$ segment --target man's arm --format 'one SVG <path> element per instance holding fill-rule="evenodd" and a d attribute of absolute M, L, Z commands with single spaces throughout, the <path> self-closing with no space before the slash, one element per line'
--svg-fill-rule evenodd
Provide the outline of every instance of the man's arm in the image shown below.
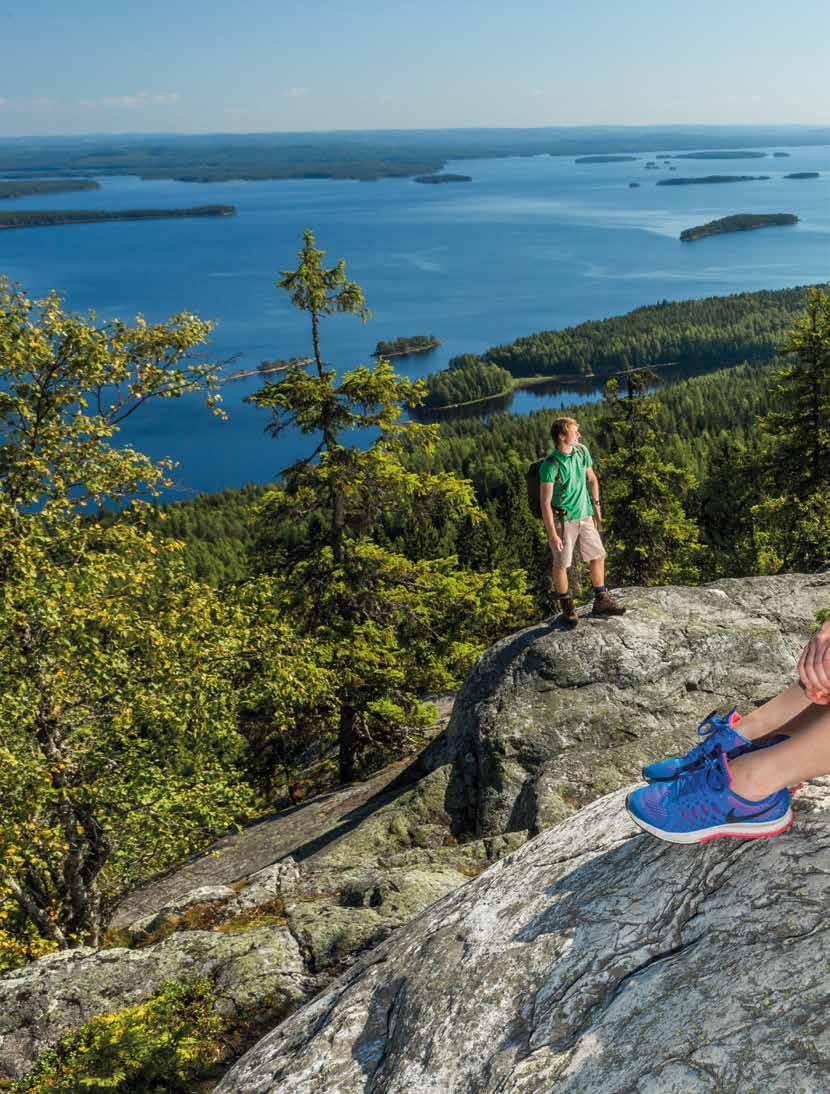
<path fill-rule="evenodd" d="M 597 477 L 593 467 L 588 467 L 586 471 L 586 479 L 589 493 L 594 509 L 594 517 L 595 523 L 601 522 L 601 512 L 599 498 L 599 485 Z"/>
<path fill-rule="evenodd" d="M 546 530 L 549 544 L 553 547 L 560 551 L 563 549 L 563 543 L 556 530 L 551 503 L 554 483 L 540 482 L 540 503 L 542 515 Z"/>

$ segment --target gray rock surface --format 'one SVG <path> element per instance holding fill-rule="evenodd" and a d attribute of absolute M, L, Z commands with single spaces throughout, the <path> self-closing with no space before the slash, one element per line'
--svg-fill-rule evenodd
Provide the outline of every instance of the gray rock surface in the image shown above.
<path fill-rule="evenodd" d="M 454 831 L 486 836 L 519 829 L 537 833 L 598 797 L 636 779 L 645 761 L 688 749 L 695 725 L 716 707 L 751 710 L 754 701 L 770 698 L 794 678 L 797 661 L 819 609 L 830 606 L 830 574 L 722 580 L 704 587 L 631 588 L 623 592 L 627 615 L 599 620 L 585 613 L 572 633 L 546 623 L 531 627 L 497 643 L 482 656 L 457 696 L 446 736 L 429 751 L 431 760 L 454 765 L 447 801 Z"/>
<path fill-rule="evenodd" d="M 635 829 L 623 811 L 623 791 L 604 797 L 507 856 L 459 891 L 447 896 L 376 948 L 248 1052 L 215 1089 L 218 1094 L 535 1094 L 544 1090 L 565 1094 L 744 1094 L 749 1091 L 825 1094 L 830 1074 L 830 931 L 827 924 L 830 868 L 830 780 L 824 778 L 797 795 L 795 824 L 789 832 L 770 840 L 720 840 L 687 848 L 661 843 Z"/>
<path fill-rule="evenodd" d="M 182 932 L 146 949 L 81 949 L 54 954 L 0 978 L 0 1078 L 19 1079 L 28 1071 L 37 1055 L 55 1044 L 66 1031 L 81 1025 L 96 1015 L 113 1011 L 140 1002 L 157 992 L 166 978 L 185 981 L 201 975 L 210 976 L 220 1001 L 220 1009 L 226 1016 L 240 1018 L 255 1010 L 261 1015 L 271 1012 L 275 1021 L 307 997 L 312 988 L 298 944 L 286 927 L 267 927 L 241 934 L 226 934 L 203 931 Z"/>

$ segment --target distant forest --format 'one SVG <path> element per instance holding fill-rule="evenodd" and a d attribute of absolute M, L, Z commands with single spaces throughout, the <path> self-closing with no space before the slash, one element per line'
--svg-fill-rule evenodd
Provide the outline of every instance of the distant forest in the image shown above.
<path fill-rule="evenodd" d="M 621 369 L 670 364 L 704 368 L 773 359 L 782 334 L 805 305 L 806 287 L 748 293 L 677 302 L 665 301 L 601 321 L 591 321 L 561 330 L 543 331 L 488 350 L 483 359 L 508 370 L 513 376 L 551 375 L 566 378 L 595 375 L 604 376 Z"/>
<path fill-rule="evenodd" d="M 68 192 L 88 191 L 100 189 L 100 184 L 93 179 L 66 179 L 34 180 L 23 179 L 14 181 L 0 180 L 0 199 L 15 199 L 29 196 Z"/>
<path fill-rule="evenodd" d="M 68 138 L 36 138 L 0 140 L 0 173 L 31 176 L 135 174 L 145 179 L 169 178 L 205 182 L 233 179 L 340 178 L 371 180 L 389 176 L 427 175 L 440 171 L 449 160 L 547 154 L 558 156 L 604 155 L 701 148 L 709 151 L 689 152 L 688 158 L 754 157 L 765 153 L 733 152 L 736 147 L 820 145 L 830 143 L 829 127 L 629 127 L 622 128 L 568 127 L 564 128 L 373 131 L 369 132 L 124 136 L 79 140 Z"/>
<path fill-rule="evenodd" d="M 235 215 L 236 207 L 228 205 L 209 205 L 199 207 L 176 209 L 138 209 L 115 211 L 77 210 L 21 211 L 0 212 L 0 229 L 8 229 L 51 226 L 108 221 L 134 221 L 196 217 L 215 217 Z"/>

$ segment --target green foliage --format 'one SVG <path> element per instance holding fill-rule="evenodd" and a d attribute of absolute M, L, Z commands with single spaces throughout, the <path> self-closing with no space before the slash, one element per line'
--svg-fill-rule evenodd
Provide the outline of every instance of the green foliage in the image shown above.
<path fill-rule="evenodd" d="M 323 317 L 337 310 L 365 317 L 367 312 L 360 288 L 346 278 L 343 262 L 326 270 L 312 233 L 307 231 L 298 270 L 285 272 L 278 283 L 311 318 L 315 372 L 293 367 L 279 381 L 267 384 L 252 400 L 272 412 L 271 431 L 277 433 L 290 423 L 320 438 L 311 456 L 291 467 L 262 503 L 258 562 L 281 582 L 283 603 L 298 632 L 314 638 L 318 659 L 332 679 L 341 780 L 353 779 L 360 762 L 384 756 L 406 727 L 424 725 L 432 714 L 418 699 L 423 693 L 454 684 L 494 632 L 529 609 L 519 573 L 470 574 L 459 571 L 455 556 L 416 561 L 383 545 L 389 518 L 481 521 L 469 484 L 447 474 L 412 473 L 401 462 L 405 450 L 429 451 L 435 444 L 437 428 L 400 420 L 403 405 L 419 405 L 424 386 L 397 375 L 389 362 L 380 357 L 371 368 L 362 365 L 340 375 L 321 362 L 318 327 Z M 343 432 L 370 429 L 374 437 L 366 449 L 342 444 Z"/>
<path fill-rule="evenodd" d="M 772 292 L 766 291 L 678 302 L 667 301 L 604 320 L 588 322 L 558 331 L 541 332 L 489 350 L 484 359 L 508 370 L 513 376 L 593 374 L 604 375 L 625 369 L 670 364 L 699 368 L 721 367 L 746 361 L 768 361 L 775 357 L 782 336 L 805 304 L 808 295 L 803 287 Z"/>
<path fill-rule="evenodd" d="M 655 401 L 645 394 L 648 384 L 656 378 L 645 372 L 635 372 L 629 376 L 627 399 L 619 398 L 616 381 L 610 380 L 607 389 L 608 416 L 604 425 L 610 450 L 603 462 L 603 477 L 608 524 L 606 538 L 615 582 L 645 585 L 695 581 L 698 575 L 695 558 L 700 548 L 698 529 L 683 511 L 683 499 L 692 489 L 695 480 L 683 469 L 666 461 L 655 426 L 656 410 Z"/>
<path fill-rule="evenodd" d="M 209 1069 L 222 1054 L 226 1023 L 215 1011 L 216 996 L 208 978 L 201 978 L 188 985 L 167 981 L 156 995 L 142 1003 L 94 1018 L 82 1027 L 66 1035 L 56 1048 L 43 1054 L 27 1077 L 15 1086 L 16 1092 L 32 1094 L 78 1094 L 82 1091 L 128 1090 L 136 1094 L 166 1094 L 193 1090 L 192 1082 Z"/>
<path fill-rule="evenodd" d="M 393 341 L 378 341 L 374 356 L 404 356 L 426 352 L 438 347 L 441 343 L 433 334 L 428 335 L 418 335 L 398 338 Z"/>
<path fill-rule="evenodd" d="M 782 349 L 788 358 L 784 366 L 773 373 L 768 390 L 768 411 L 761 420 L 761 451 L 758 458 L 763 491 L 752 511 L 756 523 L 755 538 L 761 573 L 800 568 L 809 572 L 830 559 L 830 295 L 814 289 L 809 294 L 806 311 L 792 329 Z"/>
<path fill-rule="evenodd" d="M 4 365 L 0 402 L 0 646 L 0 908 L 5 914 L 0 950 L 7 965 L 23 954 L 34 931 L 54 947 L 96 943 L 114 901 L 127 885 L 202 845 L 208 833 L 223 829 L 247 809 L 250 795 L 235 766 L 244 743 L 237 732 L 231 671 L 240 651 L 235 619 L 209 588 L 193 582 L 180 561 L 180 544 L 154 536 L 137 519 L 102 523 L 86 513 L 108 501 L 123 503 L 142 490 L 154 494 L 166 481 L 166 468 L 129 448 L 111 444 L 121 421 L 150 398 L 167 398 L 206 388 L 211 402 L 215 371 L 206 364 L 186 365 L 186 358 L 206 337 L 210 326 L 185 313 L 159 325 L 111 323 L 105 328 L 65 314 L 55 293 L 35 303 L 5 281 L 0 283 L 0 360 Z"/>
<path fill-rule="evenodd" d="M 509 391 L 512 386 L 512 377 L 508 371 L 495 365 L 489 364 L 479 358 L 474 357 L 461 366 L 457 363 L 459 359 L 455 358 L 448 369 L 432 374 L 426 378 L 426 395 L 424 399 L 424 406 L 429 409 L 464 403 Z"/>

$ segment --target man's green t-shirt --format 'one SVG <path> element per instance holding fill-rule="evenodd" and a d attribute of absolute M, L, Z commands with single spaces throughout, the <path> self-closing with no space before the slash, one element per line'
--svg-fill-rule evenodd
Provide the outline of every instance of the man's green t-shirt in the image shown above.
<path fill-rule="evenodd" d="M 586 445 L 574 445 L 570 454 L 565 454 L 556 447 L 540 466 L 539 477 L 541 483 L 555 483 L 551 503 L 553 507 L 566 510 L 565 520 L 576 521 L 595 515 L 587 487 L 586 471 L 594 463 Z"/>

